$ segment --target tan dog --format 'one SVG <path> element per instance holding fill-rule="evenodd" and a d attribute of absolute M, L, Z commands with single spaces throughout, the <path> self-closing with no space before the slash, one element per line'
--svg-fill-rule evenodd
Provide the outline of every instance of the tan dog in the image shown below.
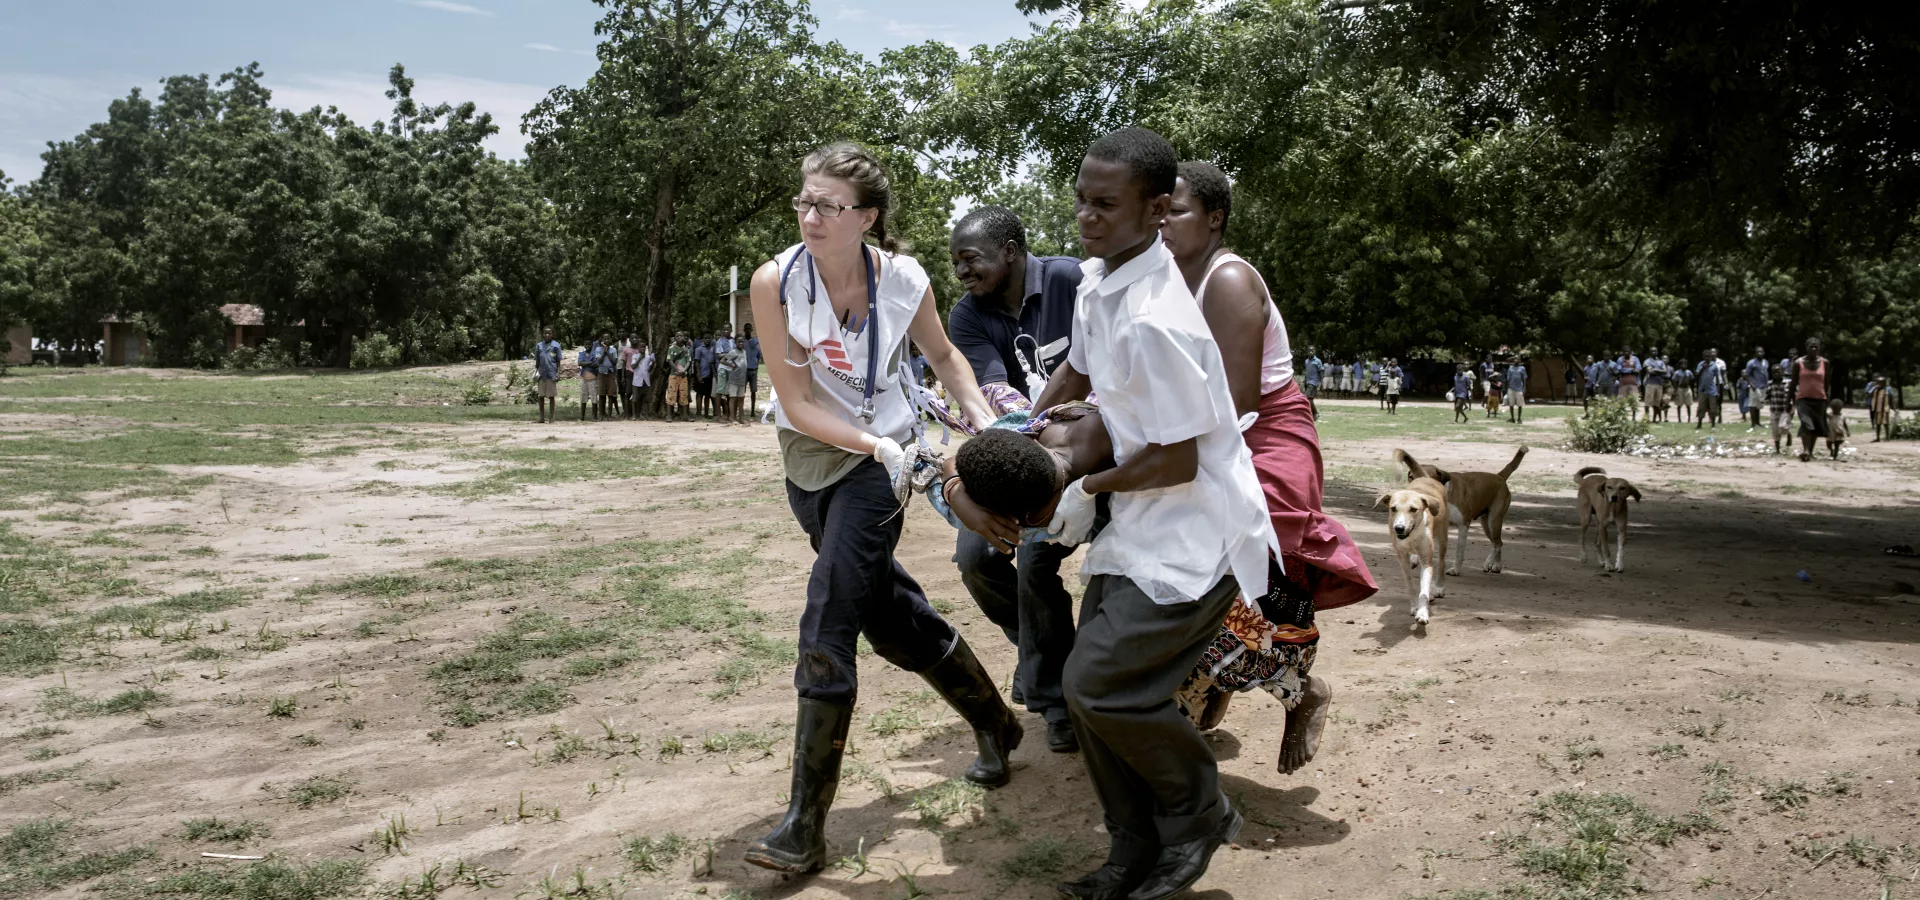
<path fill-rule="evenodd" d="M 1448 575 L 1457 575 L 1465 559 L 1469 524 L 1479 519 L 1492 548 L 1483 568 L 1488 573 L 1498 573 L 1502 571 L 1503 524 L 1513 499 L 1506 480 L 1517 468 L 1529 450 L 1523 444 L 1506 466 L 1497 473 L 1471 472 L 1452 472 L 1418 462 L 1403 450 L 1395 450 L 1395 460 L 1406 468 L 1410 479 L 1421 477 L 1429 478 L 1444 484 L 1449 507 L 1448 521 L 1459 529 L 1455 558 L 1446 570 Z"/>
<path fill-rule="evenodd" d="M 1642 501 L 1642 494 L 1626 479 L 1607 477 L 1604 470 L 1598 467 L 1586 467 L 1577 471 L 1574 476 L 1577 486 L 1581 533 L 1581 563 L 1589 562 L 1587 537 L 1590 523 L 1599 525 L 1593 542 L 1604 570 L 1624 572 L 1624 546 L 1629 517 L 1627 500 Z M 1606 533 L 1609 523 L 1615 528 L 1614 548 L 1610 559 L 1606 547 Z"/>
<path fill-rule="evenodd" d="M 1374 507 L 1389 509 L 1389 527 L 1395 552 L 1399 559 L 1415 622 L 1423 626 L 1429 622 L 1429 604 L 1431 600 L 1444 597 L 1445 587 L 1441 566 L 1445 559 L 1448 533 L 1446 513 L 1446 488 L 1433 478 L 1414 478 L 1405 488 L 1379 494 Z"/>

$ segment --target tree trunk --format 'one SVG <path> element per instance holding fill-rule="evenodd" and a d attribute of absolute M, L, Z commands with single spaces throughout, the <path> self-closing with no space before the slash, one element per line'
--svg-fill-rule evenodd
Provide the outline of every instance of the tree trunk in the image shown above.
<path fill-rule="evenodd" d="M 678 188 L 676 174 L 663 153 L 659 169 L 654 218 L 647 237 L 649 264 L 644 293 L 644 320 L 648 344 L 656 352 L 650 401 L 655 414 L 661 413 L 667 385 L 666 358 L 672 335 L 671 326 L 673 272 L 671 259 L 668 254 L 668 232 L 675 214 Z"/>

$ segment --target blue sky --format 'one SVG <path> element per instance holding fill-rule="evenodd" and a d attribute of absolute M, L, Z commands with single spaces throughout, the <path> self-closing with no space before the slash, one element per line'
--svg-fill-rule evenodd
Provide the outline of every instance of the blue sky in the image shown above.
<path fill-rule="evenodd" d="M 276 106 L 295 108 L 334 105 L 362 123 L 386 117 L 385 74 L 394 62 L 403 62 L 416 82 L 416 97 L 431 102 L 473 100 L 503 126 L 489 146 L 501 156 L 521 157 L 520 116 L 557 84 L 581 85 L 593 71 L 594 24 L 602 9 L 588 0 L 194 0 L 190 2 L 130 2 L 126 0 L 11 1 L 0 6 L 0 169 L 17 184 L 38 176 L 45 142 L 70 138 L 104 117 L 107 104 L 137 85 L 152 97 L 161 78 L 175 74 L 216 74 L 253 61 L 262 64 Z M 1031 21 L 1014 10 L 1013 0 L 819 0 L 814 7 L 821 36 L 873 57 L 884 49 L 933 39 L 965 47 L 1026 34 Z"/>

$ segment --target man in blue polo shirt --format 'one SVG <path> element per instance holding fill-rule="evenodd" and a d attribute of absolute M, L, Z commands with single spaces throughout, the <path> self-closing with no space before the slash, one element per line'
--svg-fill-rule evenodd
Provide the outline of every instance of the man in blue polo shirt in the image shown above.
<path fill-rule="evenodd" d="M 1034 256 L 1027 250 L 1024 228 L 1016 214 L 999 206 L 981 206 L 970 211 L 953 229 L 949 247 L 956 277 L 968 291 L 948 314 L 951 339 L 968 361 L 981 387 L 1002 382 L 1030 398 L 1038 398 L 1047 375 L 1066 358 L 1072 329 L 1075 299 L 1082 274 L 1079 259 Z M 971 502 L 961 486 L 948 500 L 967 528 L 958 532 L 955 560 L 971 597 L 1019 649 L 1014 698 L 1047 720 L 1049 748 L 1059 753 L 1078 750 L 1062 687 L 1062 671 L 1074 639 L 1073 602 L 1062 581 L 1059 566 L 1074 548 L 1057 543 L 1035 542 L 1019 546 L 1017 556 L 980 535 L 1005 530 L 1017 538 L 1018 528 L 1005 521 L 1001 530 L 987 523 L 994 517 Z"/>

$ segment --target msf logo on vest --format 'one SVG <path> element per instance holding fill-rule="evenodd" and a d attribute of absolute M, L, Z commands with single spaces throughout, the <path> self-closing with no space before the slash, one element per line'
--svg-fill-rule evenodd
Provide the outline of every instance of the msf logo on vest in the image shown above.
<path fill-rule="evenodd" d="M 864 393 L 867 380 L 854 374 L 854 367 L 847 355 L 845 346 L 838 340 L 829 338 L 816 342 L 815 351 L 831 372 L 833 376 L 854 390 Z"/>

